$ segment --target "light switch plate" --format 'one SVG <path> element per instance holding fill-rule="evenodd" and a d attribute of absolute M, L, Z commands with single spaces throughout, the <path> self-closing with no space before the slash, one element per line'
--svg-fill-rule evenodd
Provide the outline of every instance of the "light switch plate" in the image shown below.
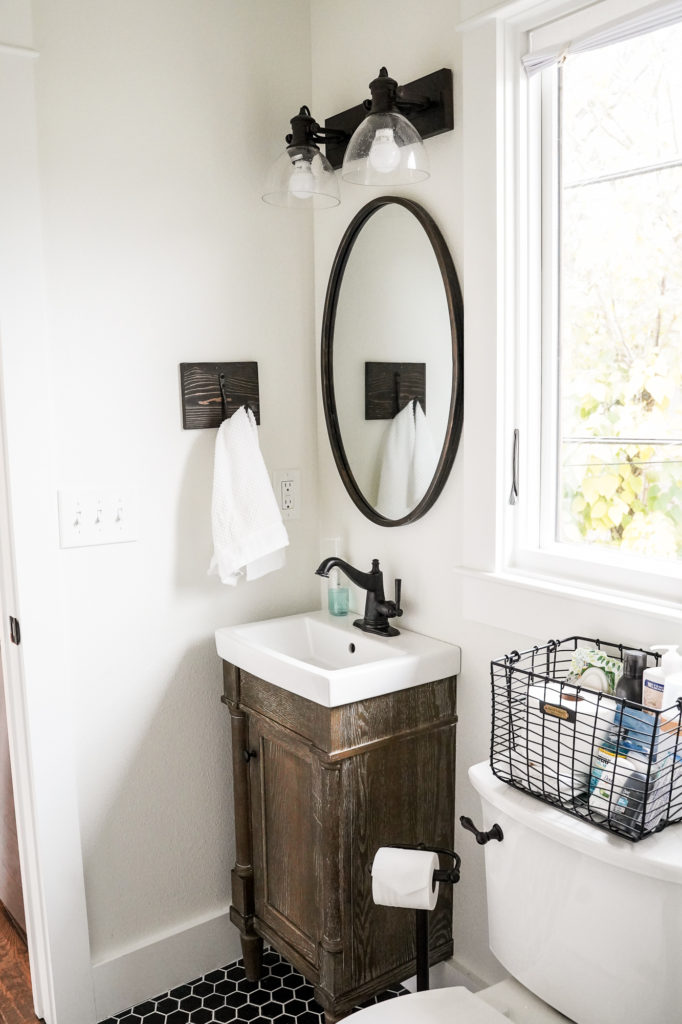
<path fill-rule="evenodd" d="M 61 548 L 131 542 L 137 540 L 137 509 L 131 489 L 106 488 L 70 488 L 59 490 L 58 497 L 60 543 Z"/>

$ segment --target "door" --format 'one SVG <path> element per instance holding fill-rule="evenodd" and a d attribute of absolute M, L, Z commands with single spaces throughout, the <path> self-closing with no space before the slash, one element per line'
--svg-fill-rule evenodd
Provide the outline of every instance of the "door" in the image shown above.
<path fill-rule="evenodd" d="M 0 661 L 0 900 L 24 933 L 26 929 L 21 879 L 9 750 L 9 746 L 2 666 Z"/>
<path fill-rule="evenodd" d="M 43 286 L 42 229 L 34 71 L 35 66 L 29 2 L 0 4 L 0 231 L 0 558 L 0 633 L 4 639 L 2 658 L 25 901 L 28 945 L 36 1013 L 50 1024 L 91 1024 L 96 1018 L 78 810 L 71 713 L 60 623 L 59 552 L 55 543 L 55 463 L 50 450 L 50 412 L 54 389 Z M 24 635 L 20 645 L 8 644 L 8 614 L 19 617 Z M 39 412 L 28 398 L 38 386 L 41 398 Z"/>
<path fill-rule="evenodd" d="M 294 734 L 269 721 L 249 716 L 249 749 L 257 753 L 251 760 L 250 790 L 251 794 L 254 871 L 254 896 L 256 917 L 299 952 L 313 967 L 317 967 L 317 950 L 320 926 L 316 887 L 318 872 L 320 815 L 315 813 L 316 796 L 319 792 L 319 769 L 309 746 Z"/>

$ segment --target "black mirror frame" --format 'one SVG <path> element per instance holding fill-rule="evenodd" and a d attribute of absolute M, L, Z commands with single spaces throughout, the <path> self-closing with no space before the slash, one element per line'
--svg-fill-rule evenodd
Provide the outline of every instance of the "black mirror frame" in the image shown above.
<path fill-rule="evenodd" d="M 321 386 L 327 430 L 336 465 L 348 493 L 359 510 L 374 523 L 387 527 L 406 525 L 419 519 L 431 508 L 442 491 L 455 459 L 463 425 L 463 301 L 457 273 L 446 243 L 433 218 L 418 203 L 395 196 L 382 196 L 365 205 L 352 220 L 339 245 L 331 271 L 324 307 L 321 342 Z M 450 406 L 446 434 L 433 478 L 422 499 L 408 515 L 394 520 L 383 516 L 366 500 L 353 475 L 345 451 L 340 430 L 333 381 L 333 354 L 335 321 L 340 291 L 347 262 L 361 229 L 378 210 L 390 204 L 401 205 L 415 216 L 425 231 L 434 251 L 441 274 L 447 301 L 452 343 L 452 382 Z"/>

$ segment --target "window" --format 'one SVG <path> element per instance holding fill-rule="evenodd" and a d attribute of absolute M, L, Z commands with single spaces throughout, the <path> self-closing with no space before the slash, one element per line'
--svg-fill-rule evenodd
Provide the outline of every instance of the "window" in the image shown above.
<path fill-rule="evenodd" d="M 537 194 L 539 206 L 536 258 L 538 288 L 530 288 L 528 328 L 532 334 L 533 306 L 539 307 L 537 356 L 542 366 L 527 388 L 526 405 L 537 407 L 537 421 L 527 412 L 525 456 L 536 491 L 528 496 L 522 547 L 565 560 L 569 575 L 604 579 L 604 567 L 679 577 L 682 572 L 682 60 L 682 22 L 667 24 L 646 32 L 616 30 L 617 40 L 603 46 L 593 33 L 586 45 L 571 44 L 567 55 L 558 43 L 546 54 L 532 52 L 526 63 L 540 71 L 529 80 L 529 150 L 538 154 Z M 550 30 L 558 40 L 562 27 L 554 22 Z M 573 25 L 566 39 L 580 38 Z M 533 243 L 531 227 L 528 246 L 532 263 Z"/>

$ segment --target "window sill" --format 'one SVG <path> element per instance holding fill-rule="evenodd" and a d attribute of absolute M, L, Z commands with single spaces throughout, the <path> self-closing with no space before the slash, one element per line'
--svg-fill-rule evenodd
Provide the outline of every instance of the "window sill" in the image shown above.
<path fill-rule="evenodd" d="M 462 608 L 465 619 L 491 626 L 541 642 L 554 638 L 578 635 L 637 646 L 682 640 L 682 608 L 678 602 L 658 601 L 587 585 L 578 585 L 540 576 L 508 571 L 488 572 L 457 566 L 454 571 L 462 585 Z"/>

